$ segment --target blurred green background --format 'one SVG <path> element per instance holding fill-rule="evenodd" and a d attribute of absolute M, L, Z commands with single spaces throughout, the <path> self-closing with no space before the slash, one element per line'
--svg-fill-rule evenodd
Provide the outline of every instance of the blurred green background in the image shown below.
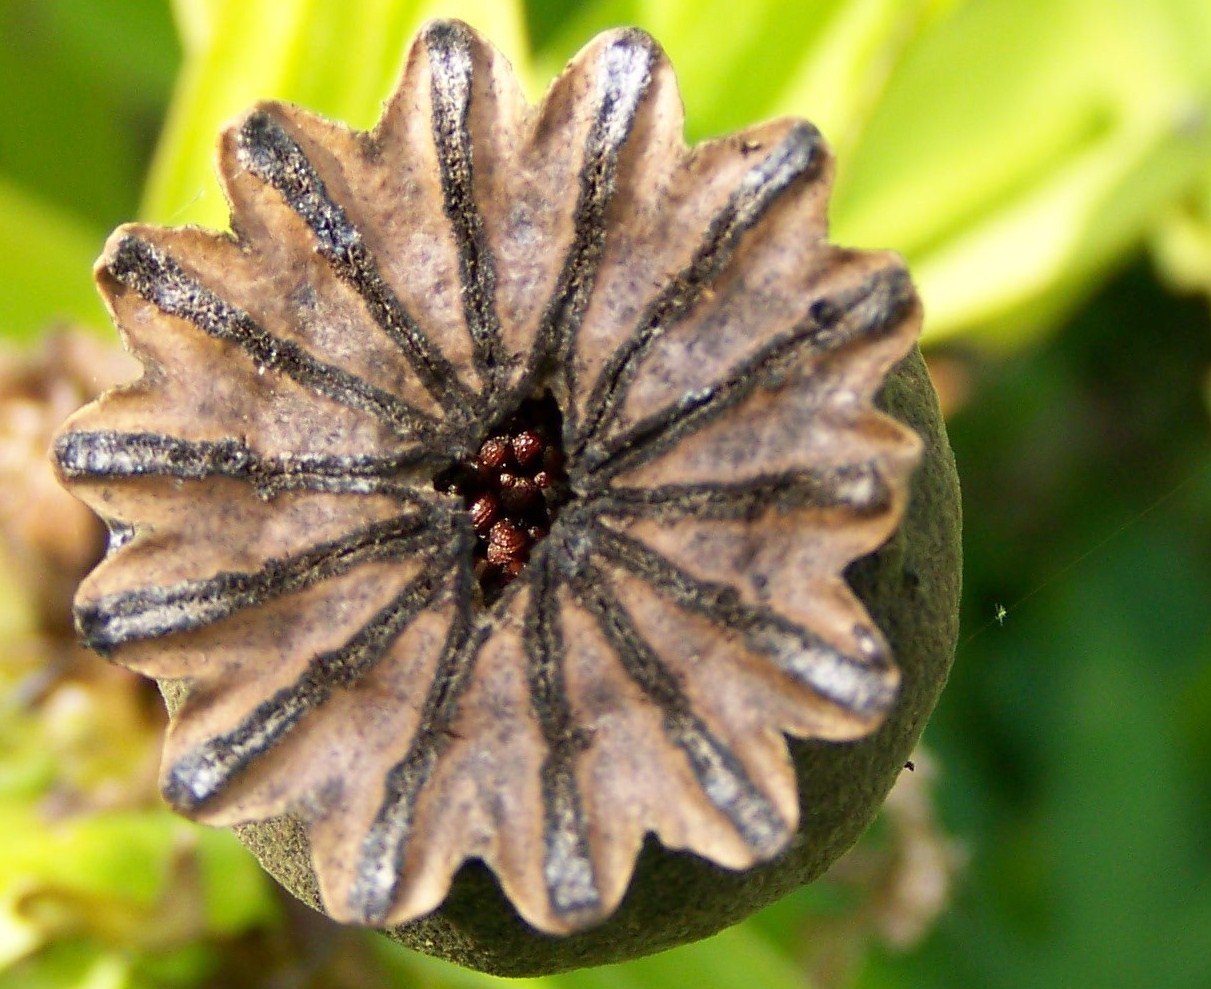
<path fill-rule="evenodd" d="M 634 23 L 656 34 L 679 71 L 692 140 L 788 112 L 815 120 L 838 153 L 832 238 L 859 247 L 892 247 L 906 254 L 926 302 L 925 348 L 945 405 L 965 490 L 965 625 L 952 680 L 929 728 L 918 768 L 883 820 L 830 877 L 715 939 L 628 965 L 534 980 L 544 986 L 991 987 L 1207 987 L 1211 981 L 1211 5 L 1204 0 L 546 0 L 365 0 L 0 0 L 0 333 L 12 348 L 35 348 L 67 321 L 113 340 L 91 285 L 90 266 L 110 228 L 128 218 L 224 226 L 226 213 L 211 172 L 213 139 L 222 122 L 259 97 L 285 97 L 364 127 L 373 123 L 416 25 L 429 16 L 464 16 L 508 52 L 533 97 L 596 30 Z M 480 987 L 498 981 L 407 953 L 377 937 L 338 929 L 285 900 L 229 835 L 196 828 L 159 809 L 152 782 L 160 721 L 155 697 L 121 672 L 75 653 L 44 602 L 43 561 L 20 532 L 9 537 L 0 600 L 0 987 Z M 11 528 L 22 470 L 10 436 L 48 408 L 56 357 L 45 358 L 36 388 L 11 354 L 0 391 L 0 511 Z"/>

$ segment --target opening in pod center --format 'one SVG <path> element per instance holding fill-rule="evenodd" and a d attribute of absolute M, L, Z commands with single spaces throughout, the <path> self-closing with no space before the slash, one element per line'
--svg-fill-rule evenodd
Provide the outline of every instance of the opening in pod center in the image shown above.
<path fill-rule="evenodd" d="M 571 498 L 562 446 L 562 415 L 552 395 L 548 392 L 526 401 L 483 440 L 475 456 L 445 469 L 433 479 L 436 490 L 461 496 L 476 534 L 473 565 L 487 604 L 492 602 L 504 587 L 524 570 L 536 545 L 547 536 L 561 506 Z"/>

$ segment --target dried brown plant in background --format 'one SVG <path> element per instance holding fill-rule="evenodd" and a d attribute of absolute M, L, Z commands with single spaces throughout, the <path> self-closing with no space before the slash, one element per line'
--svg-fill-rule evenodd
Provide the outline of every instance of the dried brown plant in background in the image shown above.
<path fill-rule="evenodd" d="M 64 491 L 45 455 L 54 434 L 67 416 L 108 389 L 139 374 L 136 360 L 80 329 L 62 329 L 49 334 L 34 353 L 0 352 L 0 528 L 5 548 L 20 565 L 14 572 L 33 605 L 39 629 L 53 636 L 72 636 L 70 602 L 80 581 L 101 557 L 105 544 L 105 532 L 95 515 Z"/>

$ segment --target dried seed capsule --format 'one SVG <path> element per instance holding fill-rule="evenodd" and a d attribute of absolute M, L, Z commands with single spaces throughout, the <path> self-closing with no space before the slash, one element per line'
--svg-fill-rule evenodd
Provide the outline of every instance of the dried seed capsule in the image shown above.
<path fill-rule="evenodd" d="M 208 823 L 257 822 L 241 832 L 285 882 L 340 921 L 393 929 L 394 937 L 511 975 L 616 959 L 707 934 L 820 871 L 856 837 L 908 756 L 948 664 L 955 588 L 954 485 L 926 379 L 913 350 L 921 307 L 897 257 L 839 249 L 824 242 L 829 156 L 813 126 L 785 119 L 688 150 L 672 71 L 654 41 L 636 30 L 606 32 L 575 59 L 537 107 L 528 107 L 503 58 L 464 24 L 438 20 L 423 30 L 377 128 L 356 134 L 286 104 L 261 103 L 222 136 L 219 156 L 237 235 L 130 225 L 114 233 L 97 268 L 100 286 L 129 345 L 155 373 L 76 414 L 54 444 L 61 478 L 110 522 L 112 552 L 77 592 L 76 626 L 93 648 L 161 680 L 175 716 L 165 747 L 162 793 L 181 812 Z M 483 539 L 466 514 L 514 466 L 513 441 L 485 429 L 546 436 L 533 483 L 546 489 L 526 516 L 497 517 Z M 896 536 L 922 441 L 876 406 L 876 394 L 926 434 L 931 455 L 904 534 Z M 475 858 L 492 870 L 520 916 L 479 916 L 499 902 L 464 861 Z M 878 625 L 845 581 L 848 572 L 896 636 L 905 686 Z M 646 853 L 631 886 L 638 851 L 653 835 L 679 851 Z M 836 743 L 788 749 L 787 737 Z M 270 280 L 300 291 L 264 292 Z"/>

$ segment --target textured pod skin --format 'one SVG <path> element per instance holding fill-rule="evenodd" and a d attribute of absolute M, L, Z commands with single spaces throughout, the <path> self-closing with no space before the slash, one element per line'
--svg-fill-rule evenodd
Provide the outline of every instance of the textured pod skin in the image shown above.
<path fill-rule="evenodd" d="M 837 249 L 823 241 L 830 158 L 812 126 L 787 119 L 687 150 L 672 70 L 653 41 L 638 31 L 607 32 L 578 55 L 538 108 L 527 107 L 503 58 L 462 23 L 434 21 L 414 44 L 401 85 L 372 134 L 356 133 L 287 105 L 262 103 L 222 136 L 219 157 L 236 236 L 130 225 L 115 232 L 98 266 L 99 285 L 145 376 L 72 417 L 54 446 L 61 478 L 111 525 L 111 553 L 78 592 L 76 622 L 90 646 L 160 681 L 173 711 L 160 788 L 176 809 L 206 823 L 231 824 L 285 885 L 338 920 L 391 928 L 408 944 L 490 970 L 518 974 L 623 958 L 709 933 L 819 872 L 860 834 L 914 743 L 952 655 L 957 563 L 954 475 L 927 379 L 913 347 L 921 310 L 898 257 Z M 926 456 L 905 525 L 897 534 L 923 448 Z"/>
<path fill-rule="evenodd" d="M 624 961 L 712 935 L 822 875 L 867 829 L 914 749 L 949 674 L 957 636 L 961 573 L 961 513 L 958 476 L 935 395 L 920 354 L 914 351 L 890 376 L 881 401 L 897 418 L 912 426 L 925 441 L 925 457 L 913 480 L 912 497 L 900 529 L 882 549 L 852 566 L 847 577 L 890 641 L 903 677 L 898 703 L 879 730 L 854 744 L 792 742 L 800 795 L 801 827 L 787 851 L 771 862 L 740 873 L 718 868 L 693 855 L 667 851 L 652 841 L 644 848 L 626 898 L 612 917 L 596 929 L 557 939 L 541 935 L 518 918 L 487 871 L 473 864 L 461 871 L 444 906 L 432 915 L 384 932 L 407 947 L 496 975 L 520 978 Z M 271 873 L 300 899 L 320 908 L 305 832 L 292 818 L 238 827 L 237 834 Z"/>

